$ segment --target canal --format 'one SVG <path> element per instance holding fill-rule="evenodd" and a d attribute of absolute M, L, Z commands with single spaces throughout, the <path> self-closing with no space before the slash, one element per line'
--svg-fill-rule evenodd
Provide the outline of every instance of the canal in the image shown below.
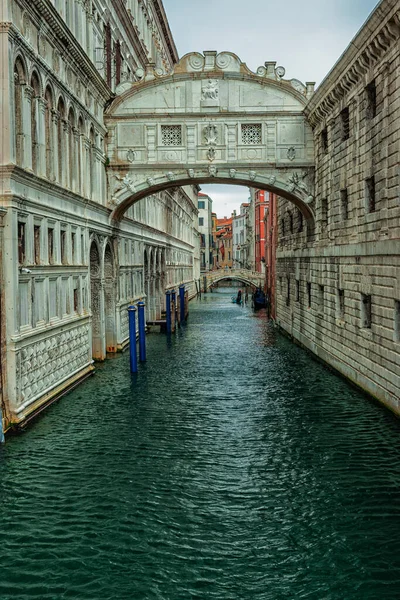
<path fill-rule="evenodd" d="M 189 324 L 169 341 L 162 335 L 148 336 L 148 362 L 132 379 L 127 353 L 98 366 L 97 375 L 53 406 L 21 436 L 9 438 L 0 451 L 0 599 L 155 600 L 300 600 L 398 600 L 400 596 L 400 422 L 319 364 L 268 325 L 264 314 L 230 303 L 231 290 L 219 291 L 191 304 Z"/>

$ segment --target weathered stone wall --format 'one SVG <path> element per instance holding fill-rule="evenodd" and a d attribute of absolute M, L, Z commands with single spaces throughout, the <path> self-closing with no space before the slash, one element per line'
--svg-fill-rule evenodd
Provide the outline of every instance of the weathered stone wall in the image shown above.
<path fill-rule="evenodd" d="M 305 111 L 313 127 L 316 152 L 316 195 L 312 207 L 316 216 L 315 238 L 312 243 L 300 221 L 298 210 L 280 198 L 278 221 L 279 228 L 277 306 L 277 322 L 297 340 L 358 385 L 400 414 L 400 209 L 399 182 L 400 102 L 400 1 L 389 0 L 381 3 L 308 104 Z"/>

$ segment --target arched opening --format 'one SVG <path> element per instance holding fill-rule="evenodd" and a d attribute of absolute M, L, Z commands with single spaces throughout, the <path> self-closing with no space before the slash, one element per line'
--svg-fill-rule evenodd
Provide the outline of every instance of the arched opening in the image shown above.
<path fill-rule="evenodd" d="M 53 95 L 50 87 L 47 85 L 45 93 L 45 142 L 46 164 L 46 177 L 50 180 L 54 180 L 54 174 L 53 155 L 54 145 L 52 125 L 52 112 L 54 107 L 53 104 Z"/>
<path fill-rule="evenodd" d="M 26 83 L 26 75 L 24 66 L 21 59 L 19 57 L 14 64 L 14 100 L 15 122 L 15 150 L 16 164 L 22 167 L 24 159 L 24 138 L 23 115 L 23 87 Z"/>
<path fill-rule="evenodd" d="M 36 72 L 33 72 L 31 79 L 32 96 L 31 105 L 31 135 L 32 157 L 32 169 L 34 173 L 38 173 L 39 155 L 39 128 L 38 117 L 39 119 L 38 103 L 40 96 L 40 85 L 38 76 Z"/>
<path fill-rule="evenodd" d="M 116 325 L 116 292 L 113 254 L 110 245 L 107 244 L 104 255 L 104 299 L 105 321 L 105 335 L 106 349 L 107 353 L 115 353 L 117 350 Z"/>
<path fill-rule="evenodd" d="M 95 360 L 105 360 L 105 351 L 104 336 L 102 335 L 103 325 L 103 313 L 104 315 L 101 281 L 101 266 L 99 250 L 96 242 L 93 241 L 90 248 L 90 290 L 91 294 L 90 303 L 92 318 L 92 355 Z"/>

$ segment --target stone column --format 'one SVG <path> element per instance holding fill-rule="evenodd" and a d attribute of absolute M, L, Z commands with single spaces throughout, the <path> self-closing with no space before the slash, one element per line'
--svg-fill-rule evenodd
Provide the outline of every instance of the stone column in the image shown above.
<path fill-rule="evenodd" d="M 51 113 L 52 143 L 50 161 L 50 179 L 53 181 L 58 181 L 58 123 L 60 116 L 58 111 L 52 108 Z"/>
<path fill-rule="evenodd" d="M 23 120 L 22 129 L 24 133 L 23 150 L 22 154 L 23 156 L 23 162 L 22 166 L 27 169 L 32 171 L 32 143 L 31 120 L 31 104 L 33 100 L 33 89 L 29 86 L 25 84 L 23 91 L 23 95 L 22 102 L 23 100 L 22 114 Z"/>
<path fill-rule="evenodd" d="M 47 104 L 47 101 L 41 97 L 37 97 L 37 142 L 38 146 L 37 159 L 37 174 L 45 178 L 46 174 L 46 151 L 45 128 L 45 116 Z"/>
<path fill-rule="evenodd" d="M 83 139 L 83 144 L 82 167 L 83 196 L 86 198 L 90 198 L 91 184 L 90 161 L 90 141 L 84 134 Z"/>
<path fill-rule="evenodd" d="M 70 129 L 68 120 L 62 118 L 62 127 L 63 135 L 61 145 L 61 156 L 59 157 L 62 162 L 62 178 L 61 185 L 66 188 L 69 187 L 69 162 L 69 139 Z"/>
<path fill-rule="evenodd" d="M 79 130 L 76 128 L 72 128 L 70 135 L 73 136 L 72 140 L 73 154 L 71 162 L 72 179 L 71 188 L 75 193 L 80 193 L 79 185 L 78 183 L 79 179 L 78 175 L 79 163 L 79 155 L 80 157 L 79 148 Z"/>

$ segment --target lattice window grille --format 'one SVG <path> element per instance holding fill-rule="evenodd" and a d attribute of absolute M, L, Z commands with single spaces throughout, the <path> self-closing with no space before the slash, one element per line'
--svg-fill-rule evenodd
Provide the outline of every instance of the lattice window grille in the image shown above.
<path fill-rule="evenodd" d="M 181 125 L 161 125 L 161 130 L 162 146 L 182 146 L 182 129 Z"/>
<path fill-rule="evenodd" d="M 245 145 L 261 145 L 262 141 L 262 124 L 242 124 L 241 129 L 242 143 Z"/>

